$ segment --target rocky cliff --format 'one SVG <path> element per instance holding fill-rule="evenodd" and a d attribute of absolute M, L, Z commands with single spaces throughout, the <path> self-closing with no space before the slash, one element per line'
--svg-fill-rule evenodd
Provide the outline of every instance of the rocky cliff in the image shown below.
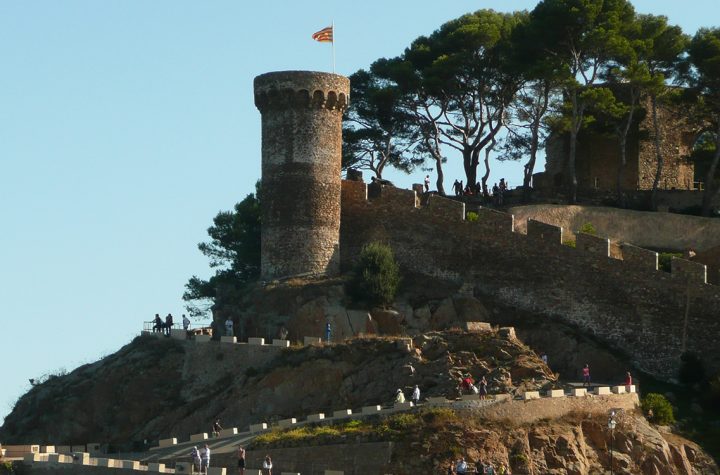
<path fill-rule="evenodd" d="M 152 336 L 139 337 L 116 353 L 96 363 L 83 366 L 67 375 L 55 377 L 33 388 L 21 398 L 0 429 L 0 440 L 6 443 L 75 444 L 98 441 L 123 450 L 140 450 L 144 442 L 169 437 L 186 437 L 193 433 L 208 432 L 213 421 L 219 416 L 225 426 L 246 427 L 250 424 L 342 408 L 389 402 L 399 387 L 408 392 L 417 383 L 425 396 L 452 394 L 461 375 L 487 376 L 491 391 L 506 392 L 547 387 L 555 383 L 555 376 L 531 350 L 513 336 L 492 331 L 480 333 L 448 331 L 426 333 L 415 337 L 412 349 L 403 339 L 381 337 L 352 339 L 343 344 L 324 346 L 294 347 L 284 350 L 268 347 L 253 349 L 248 345 L 185 342 Z"/>

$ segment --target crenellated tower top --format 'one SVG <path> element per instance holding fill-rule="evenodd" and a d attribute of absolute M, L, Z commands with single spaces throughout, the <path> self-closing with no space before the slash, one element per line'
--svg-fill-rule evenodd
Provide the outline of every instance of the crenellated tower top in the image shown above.
<path fill-rule="evenodd" d="M 255 103 L 260 111 L 272 109 L 303 108 L 324 108 L 341 112 L 347 109 L 350 83 L 347 77 L 329 73 L 305 71 L 282 71 L 263 74 L 254 79 Z"/>

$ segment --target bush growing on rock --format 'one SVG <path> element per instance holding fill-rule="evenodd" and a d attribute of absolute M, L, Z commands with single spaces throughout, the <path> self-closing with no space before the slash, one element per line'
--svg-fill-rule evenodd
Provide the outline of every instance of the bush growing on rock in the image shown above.
<path fill-rule="evenodd" d="M 641 404 L 643 411 L 647 414 L 651 409 L 653 414 L 651 421 L 652 422 L 662 425 L 668 425 L 675 422 L 672 406 L 665 396 L 657 393 L 650 393 L 642 400 Z"/>
<path fill-rule="evenodd" d="M 388 245 L 376 242 L 365 245 L 361 251 L 352 279 L 349 284 L 349 293 L 358 300 L 365 301 L 372 305 L 386 305 L 393 301 L 400 283 L 400 271 L 392 250 Z"/>

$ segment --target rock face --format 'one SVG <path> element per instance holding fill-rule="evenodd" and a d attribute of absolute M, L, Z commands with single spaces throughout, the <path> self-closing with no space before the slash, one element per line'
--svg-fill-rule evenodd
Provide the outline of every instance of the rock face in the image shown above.
<path fill-rule="evenodd" d="M 393 436 L 348 444 L 340 438 L 339 445 L 327 445 L 329 441 L 309 440 L 301 442 L 282 441 L 272 444 L 252 444 L 248 453 L 249 461 L 258 461 L 268 453 L 274 460 L 283 461 L 282 469 L 303 473 L 314 473 L 312 464 L 320 465 L 322 461 L 332 460 L 336 469 L 352 473 L 361 460 L 362 473 L 391 473 L 399 475 L 425 473 L 445 473 L 449 464 L 462 455 L 473 468 L 488 463 L 497 470 L 502 464 L 511 468 L 513 474 L 552 475 L 591 475 L 609 472 L 612 463 L 613 472 L 619 474 L 718 474 L 717 466 L 698 446 L 682 438 L 660 433 L 632 408 L 619 414 L 617 425 L 612 435 L 608 431 L 606 416 L 601 413 L 572 413 L 551 421 L 540 419 L 530 424 L 517 421 L 512 416 L 499 420 L 476 410 L 433 409 L 377 421 L 381 425 L 391 429 L 402 424 L 403 431 Z M 219 462 L 229 467 L 234 461 L 226 457 Z M 383 456 L 370 456 L 371 451 Z M 609 456 L 612 444 L 612 462 Z"/>
<path fill-rule="evenodd" d="M 21 399 L 0 430 L 0 439 L 7 443 L 69 444 L 96 441 L 128 449 L 137 448 L 141 441 L 172 437 L 186 438 L 191 434 L 210 431 L 209 425 L 219 416 L 225 426 L 245 429 L 249 424 L 336 410 L 390 402 L 399 387 L 409 394 L 416 383 L 424 396 L 455 395 L 458 378 L 469 373 L 475 378 L 487 377 L 491 393 L 545 388 L 555 383 L 554 376 L 534 353 L 517 340 L 501 337 L 497 332 L 469 333 L 458 331 L 422 333 L 412 340 L 392 338 L 366 338 L 349 340 L 344 344 L 295 348 L 263 353 L 241 353 L 249 346 L 214 343 L 199 344 L 152 337 L 140 337 L 117 353 L 91 365 L 84 366 L 65 376 L 54 378 L 34 388 Z"/>

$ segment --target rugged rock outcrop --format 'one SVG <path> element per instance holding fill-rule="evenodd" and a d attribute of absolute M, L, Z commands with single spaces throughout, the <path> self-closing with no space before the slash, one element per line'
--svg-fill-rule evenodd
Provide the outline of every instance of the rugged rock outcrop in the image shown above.
<path fill-rule="evenodd" d="M 94 364 L 81 367 L 67 375 L 53 378 L 34 388 L 22 397 L 0 430 L 0 439 L 7 443 L 79 444 L 91 441 L 111 444 L 122 449 L 141 448 L 144 441 L 209 431 L 211 422 L 218 416 L 225 426 L 245 427 L 251 423 L 294 417 L 346 407 L 353 408 L 392 401 L 397 387 L 409 392 L 417 383 L 425 396 L 454 394 L 459 376 L 470 373 L 476 378 L 486 375 L 491 391 L 507 392 L 525 388 L 538 389 L 555 384 L 555 377 L 536 355 L 517 339 L 498 332 L 470 333 L 456 331 L 421 333 L 410 348 L 408 339 L 375 337 L 352 339 L 343 344 L 291 348 L 283 351 L 273 348 L 254 349 L 247 345 L 182 342 L 154 336 L 140 337 L 116 353 Z"/>

